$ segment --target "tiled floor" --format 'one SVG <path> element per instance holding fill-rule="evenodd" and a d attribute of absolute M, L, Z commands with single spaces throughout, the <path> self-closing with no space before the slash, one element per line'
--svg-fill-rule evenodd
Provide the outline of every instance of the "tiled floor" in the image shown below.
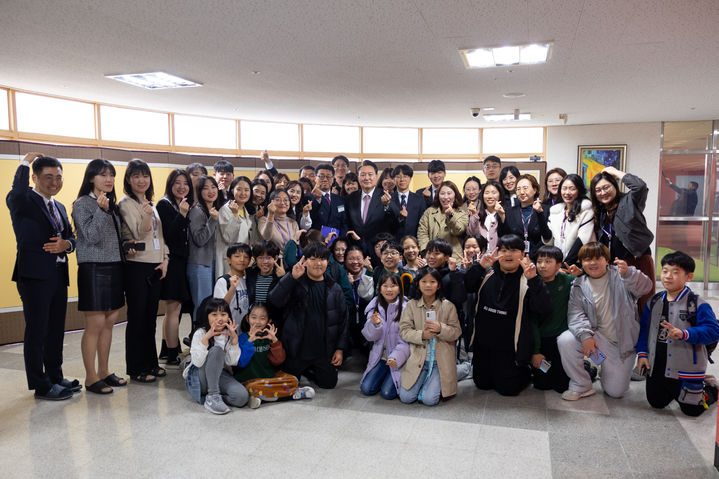
<path fill-rule="evenodd" d="M 697 419 L 682 416 L 675 404 L 663 411 L 651 410 L 644 398 L 644 383 L 632 383 L 630 395 L 618 401 L 600 394 L 574 403 L 563 401 L 557 393 L 528 390 L 511 399 L 476 389 L 471 380 L 460 382 L 458 396 L 433 408 L 362 396 L 358 388 L 363 365 L 352 358 L 341 373 L 337 390 L 320 390 L 314 399 L 264 405 L 259 410 L 235 409 L 228 416 L 212 416 L 188 397 L 177 369 L 154 385 L 131 384 L 109 396 L 78 394 L 70 400 L 58 403 L 36 401 L 25 388 L 21 345 L 0 347 L 0 380 L 5 394 L 0 406 L 0 477 L 232 477 L 293 475 L 303 477 L 622 477 L 679 478 L 719 477 L 712 466 L 717 406 Z M 83 379 L 79 344 L 81 333 L 68 333 L 65 346 L 65 376 Z M 117 373 L 124 372 L 124 325 L 116 326 L 111 363 Z"/>

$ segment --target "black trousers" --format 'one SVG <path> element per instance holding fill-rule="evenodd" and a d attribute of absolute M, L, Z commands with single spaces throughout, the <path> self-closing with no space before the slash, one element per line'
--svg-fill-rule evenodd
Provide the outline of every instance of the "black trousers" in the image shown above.
<path fill-rule="evenodd" d="M 551 363 L 551 366 L 547 373 L 533 367 L 531 368 L 532 376 L 532 382 L 535 388 L 541 390 L 548 390 L 552 389 L 557 392 L 561 393 L 567 390 L 570 380 L 563 368 L 560 355 L 557 344 L 557 337 L 541 338 L 540 349 L 540 353 L 544 355 L 547 361 Z"/>
<path fill-rule="evenodd" d="M 320 359 L 309 361 L 296 358 L 287 357 L 282 369 L 289 374 L 296 376 L 299 380 L 303 374 L 320 388 L 325 389 L 332 389 L 336 386 L 338 379 L 338 368 L 330 364 L 331 358 Z"/>
<path fill-rule="evenodd" d="M 655 375 L 651 374 L 646 381 L 646 396 L 649 403 L 653 408 L 662 409 L 678 398 L 682 388 L 682 381 L 674 378 L 667 378 L 660 373 Z M 694 405 L 686 404 L 678 401 L 681 410 L 685 415 L 695 417 L 701 415 L 705 410 L 703 404 Z M 717 400 L 717 390 L 710 386 L 706 385 L 704 389 L 707 396 L 707 404 L 711 404 Z"/>
<path fill-rule="evenodd" d="M 516 396 L 528 386 L 530 379 L 529 366 L 520 366 L 516 364 L 514 351 L 492 350 L 475 345 L 473 359 L 473 379 L 477 388 L 485 390 L 494 389 L 500 394 L 506 396 Z"/>
<path fill-rule="evenodd" d="M 53 385 L 62 381 L 63 343 L 67 302 L 67 263 L 56 263 L 55 269 L 47 280 L 39 280 L 20 277 L 16 283 L 23 305 L 23 312 L 25 320 L 24 345 L 24 358 L 28 388 L 45 394 Z"/>
<path fill-rule="evenodd" d="M 157 351 L 155 341 L 157 315 L 161 286 L 161 281 L 148 282 L 147 278 L 152 276 L 157 264 L 128 261 L 124 265 L 124 276 L 127 307 L 126 347 L 126 373 L 132 377 L 149 373 L 158 366 Z"/>

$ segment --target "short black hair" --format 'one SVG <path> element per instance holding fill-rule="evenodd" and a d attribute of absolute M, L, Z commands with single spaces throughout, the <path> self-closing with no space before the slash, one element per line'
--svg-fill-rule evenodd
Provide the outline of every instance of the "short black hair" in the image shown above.
<path fill-rule="evenodd" d="M 405 164 L 400 164 L 395 167 L 393 172 L 393 176 L 396 176 L 401 173 L 402 174 L 411 178 L 413 177 L 413 170 L 409 165 Z"/>
<path fill-rule="evenodd" d="M 125 172 L 123 186 L 124 192 L 130 197 L 141 203 L 145 200 L 143 199 L 137 198 L 133 192 L 130 182 L 130 178 L 137 173 L 142 173 L 148 175 L 150 178 L 150 184 L 145 193 L 145 199 L 152 201 L 154 194 L 154 186 L 150 169 L 147 163 L 139 159 L 132 159 L 128 164 Z"/>
<path fill-rule="evenodd" d="M 402 256 L 404 252 L 404 250 L 402 246 L 397 241 L 393 239 L 394 240 L 389 240 L 385 242 L 381 248 L 381 252 L 383 252 L 388 249 L 393 249 L 399 252 L 400 256 Z"/>
<path fill-rule="evenodd" d="M 361 246 L 355 243 L 353 244 L 348 244 L 347 250 L 345 252 L 345 258 L 347 258 L 347 255 L 352 251 L 359 251 L 364 259 L 365 255 L 363 250 Z"/>
<path fill-rule="evenodd" d="M 676 266 L 682 269 L 687 273 L 694 273 L 695 269 L 695 262 L 693 258 L 687 254 L 681 251 L 675 251 L 675 252 L 666 254 L 661 261 L 661 266 Z"/>
<path fill-rule="evenodd" d="M 58 168 L 63 169 L 60 161 L 55 158 L 51 157 L 42 156 L 35 159 L 32 163 L 32 168 L 33 174 L 38 175 L 42 170 L 42 169 L 47 167 L 52 168 Z"/>
<path fill-rule="evenodd" d="M 334 165 L 339 161 L 343 161 L 347 164 L 348 168 L 350 163 L 347 157 L 343 155 L 337 155 L 331 160 L 331 164 Z"/>
<path fill-rule="evenodd" d="M 463 250 L 466 246 L 466 242 L 470 239 L 474 239 L 477 243 L 479 248 L 481 252 L 486 252 L 488 246 L 488 242 L 486 238 L 480 234 L 474 235 L 468 235 L 463 239 L 462 246 Z"/>
<path fill-rule="evenodd" d="M 689 186 L 692 186 L 693 185 L 695 189 L 698 189 L 699 185 L 698 183 L 694 181 L 690 181 L 689 184 Z"/>
<path fill-rule="evenodd" d="M 380 232 L 372 238 L 371 243 L 373 247 L 378 243 L 382 241 L 392 241 L 396 238 L 393 234 L 385 232 Z"/>
<path fill-rule="evenodd" d="M 331 253 L 327 246 L 321 243 L 315 242 L 310 242 L 307 246 L 303 251 L 303 256 L 306 258 L 316 258 L 328 260 L 331 254 Z"/>
<path fill-rule="evenodd" d="M 275 243 L 268 240 L 264 240 L 255 243 L 252 247 L 252 256 L 256 259 L 261 256 L 266 256 L 277 257 L 279 254 L 279 247 Z"/>
<path fill-rule="evenodd" d="M 524 250 L 525 247 L 523 239 L 519 235 L 513 234 L 508 234 L 500 237 L 497 244 L 497 248 L 500 250 L 504 248 L 505 249 L 525 251 Z"/>
<path fill-rule="evenodd" d="M 436 269 L 428 266 L 425 266 L 419 269 L 413 280 L 413 284 L 417 283 L 417 286 L 413 288 L 414 290 L 414 299 L 418 300 L 422 298 L 422 294 L 421 290 L 419 286 L 419 281 L 425 276 L 429 275 L 433 277 L 438 283 L 438 289 L 436 295 L 437 298 L 443 299 L 444 295 L 442 287 L 442 276 L 440 272 Z"/>
<path fill-rule="evenodd" d="M 559 264 L 561 264 L 564 257 L 562 251 L 558 247 L 551 245 L 543 245 L 537 249 L 537 259 L 545 257 L 554 259 Z"/>
<path fill-rule="evenodd" d="M 333 176 L 335 173 L 334 167 L 331 164 L 327 163 L 320 163 L 315 169 L 316 172 L 319 172 L 319 170 L 327 170 L 331 172 Z"/>
<path fill-rule="evenodd" d="M 308 164 L 301 166 L 298 171 L 298 172 L 301 176 L 303 170 L 310 170 L 314 172 L 315 172 L 315 167 L 312 166 Z"/>
<path fill-rule="evenodd" d="M 441 160 L 433 160 L 428 163 L 427 170 L 428 173 L 442 172 L 446 172 L 446 168 L 444 162 Z"/>
<path fill-rule="evenodd" d="M 358 169 L 359 172 L 359 168 L 366 167 L 371 167 L 374 169 L 375 175 L 378 171 L 378 168 L 376 164 L 372 161 L 370 160 L 364 160 Z"/>
<path fill-rule="evenodd" d="M 233 173 L 234 175 L 234 168 L 232 164 L 228 161 L 226 160 L 219 160 L 214 164 L 213 169 L 215 173 L 219 172 L 228 173 Z"/>
<path fill-rule="evenodd" d="M 289 199 L 289 195 L 285 189 L 281 188 L 278 189 L 274 190 L 270 193 L 269 200 L 271 201 L 281 194 L 284 194 L 288 196 Z"/>
<path fill-rule="evenodd" d="M 501 166 L 501 159 L 498 157 L 494 155 L 492 155 L 487 157 L 483 160 L 483 164 L 484 163 L 492 162 L 497 163 Z"/>
<path fill-rule="evenodd" d="M 438 238 L 436 238 L 429 241 L 425 249 L 425 252 L 437 251 L 443 254 L 448 257 L 452 255 L 453 249 L 451 245 L 445 240 Z"/>
<path fill-rule="evenodd" d="M 195 162 L 197 163 L 192 163 L 188 165 L 185 169 L 185 171 L 189 174 L 191 174 L 194 170 L 199 169 L 200 169 L 203 175 L 207 175 L 208 173 L 207 168 L 201 163 L 199 163 Z"/>
<path fill-rule="evenodd" d="M 233 254 L 238 252 L 242 252 L 246 254 L 250 259 L 252 256 L 252 250 L 248 244 L 242 243 L 234 243 L 228 247 L 226 254 L 227 258 L 231 258 Z"/>

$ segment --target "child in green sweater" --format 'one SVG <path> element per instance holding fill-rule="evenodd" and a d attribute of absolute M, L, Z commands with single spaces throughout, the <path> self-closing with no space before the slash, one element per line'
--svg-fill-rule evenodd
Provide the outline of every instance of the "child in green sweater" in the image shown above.
<path fill-rule="evenodd" d="M 532 381 L 535 388 L 541 390 L 547 390 L 552 389 L 560 393 L 568 389 L 569 379 L 563 368 L 557 345 L 557 337 L 568 329 L 567 319 L 569 295 L 574 276 L 560 271 L 563 257 L 562 251 L 558 247 L 545 245 L 538 248 L 536 262 L 537 270 L 548 290 L 552 305 L 552 312 L 543 316 L 536 318 L 533 324 L 533 329 L 535 342 L 534 351 L 531 359 L 532 371 Z"/>
<path fill-rule="evenodd" d="M 282 398 L 302 399 L 314 397 L 315 391 L 310 387 L 300 387 L 297 378 L 278 369 L 285 359 L 285 351 L 280 341 L 277 337 L 277 328 L 271 323 L 266 306 L 262 303 L 255 303 L 243 320 L 242 325 L 243 333 L 239 338 L 241 353 L 237 366 L 232 368 L 236 381 L 242 382 L 250 395 L 248 404 L 250 408 L 255 409 L 259 407 L 262 401 L 269 402 L 276 401 Z"/>

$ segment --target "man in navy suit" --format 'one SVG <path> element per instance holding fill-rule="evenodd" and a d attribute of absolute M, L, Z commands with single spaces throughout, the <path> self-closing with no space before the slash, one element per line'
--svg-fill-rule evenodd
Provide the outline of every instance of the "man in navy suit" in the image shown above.
<path fill-rule="evenodd" d="M 393 208 L 399 210 L 398 223 L 398 227 L 395 236 L 399 242 L 404 236 L 411 235 L 416 237 L 419 222 L 427 206 L 423 197 L 409 190 L 410 184 L 413 174 L 413 169 L 408 165 L 402 164 L 395 167 L 393 173 L 397 188 L 397 192 L 392 195 L 392 202 Z"/>
<path fill-rule="evenodd" d="M 346 204 L 348 223 L 348 227 L 360 236 L 364 252 L 368 256 L 373 250 L 371 241 L 379 232 L 395 233 L 398 225 L 397 217 L 400 212 L 391 205 L 391 193 L 376 187 L 377 179 L 377 167 L 375 163 L 369 160 L 364 160 L 358 171 L 358 177 L 360 185 L 360 190 L 353 192 L 349 197 Z"/>
<path fill-rule="evenodd" d="M 436 195 L 440 187 L 446 176 L 446 168 L 444 162 L 440 160 L 433 160 L 428 163 L 427 170 L 427 174 L 431 182 L 430 186 L 416 190 L 416 193 L 424 198 L 426 207 L 432 206 Z"/>
<path fill-rule="evenodd" d="M 334 169 L 332 165 L 328 163 L 322 163 L 316 167 L 316 183 L 315 187 L 312 191 L 313 199 L 310 213 L 313 228 L 320 229 L 324 226 L 330 227 L 339 230 L 338 236 L 344 236 L 347 231 L 347 222 L 344 201 L 340 196 L 331 192 L 334 176 Z"/>
<path fill-rule="evenodd" d="M 74 251 L 75 241 L 64 205 L 52 199 L 63 187 L 63 167 L 57 159 L 46 157 L 39 153 L 28 153 L 22 161 L 16 172 L 11 190 L 6 199 L 10 213 L 17 244 L 17 254 L 12 279 L 16 283 L 22 301 L 25 320 L 24 355 L 28 389 L 34 390 L 37 398 L 53 400 L 67 399 L 81 389 L 79 381 L 64 379 L 62 371 L 62 355 L 67 299 L 67 288 L 69 283 L 67 254 Z M 34 188 L 29 187 L 29 175 L 31 163 Z"/>

